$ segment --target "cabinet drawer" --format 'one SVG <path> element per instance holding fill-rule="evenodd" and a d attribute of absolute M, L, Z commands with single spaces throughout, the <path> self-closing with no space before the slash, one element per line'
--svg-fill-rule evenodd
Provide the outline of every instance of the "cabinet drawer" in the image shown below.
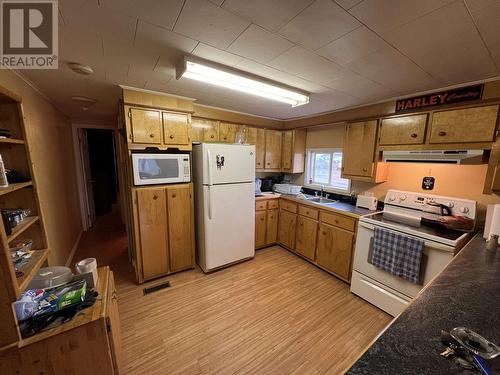
<path fill-rule="evenodd" d="M 383 119 L 381 123 L 380 145 L 396 145 L 419 144 L 424 143 L 425 132 L 427 120 L 427 114 L 422 115 L 406 116 L 393 118 Z"/>
<path fill-rule="evenodd" d="M 481 142 L 493 142 L 496 125 L 499 105 L 490 106 L 435 112 L 433 116 L 430 135 L 430 143 L 458 143 Z"/>
<path fill-rule="evenodd" d="M 276 209 L 280 206 L 279 205 L 278 199 L 272 199 L 274 200 L 269 200 L 267 205 L 268 209 Z"/>
<path fill-rule="evenodd" d="M 355 229 L 356 220 L 345 216 L 335 214 L 329 212 L 321 211 L 320 216 L 320 221 L 325 223 L 345 229 L 350 231 L 354 231 Z"/>
<path fill-rule="evenodd" d="M 298 209 L 299 210 L 298 212 L 299 214 L 310 218 L 316 220 L 318 219 L 319 211 L 319 210 L 306 206 L 300 205 Z"/>
<path fill-rule="evenodd" d="M 261 201 L 256 201 L 255 204 L 255 210 L 258 211 L 262 210 L 266 210 L 267 206 L 267 201 L 263 200 Z"/>
<path fill-rule="evenodd" d="M 281 200 L 280 204 L 282 209 L 283 209 L 290 212 L 295 213 L 297 212 L 297 204 L 286 200 Z"/>

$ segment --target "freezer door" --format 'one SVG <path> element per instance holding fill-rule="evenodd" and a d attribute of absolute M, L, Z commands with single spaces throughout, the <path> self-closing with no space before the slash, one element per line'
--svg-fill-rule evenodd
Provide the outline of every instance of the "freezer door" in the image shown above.
<path fill-rule="evenodd" d="M 205 143 L 202 144 L 203 166 L 203 184 L 208 185 L 234 183 L 247 182 L 253 182 L 255 178 L 255 145 L 249 145 L 213 144 Z"/>
<path fill-rule="evenodd" d="M 204 235 L 204 264 L 200 264 L 204 271 L 208 271 L 244 259 L 255 256 L 254 234 L 255 230 L 254 210 L 255 200 L 253 183 L 243 183 L 239 184 L 204 186 Z"/>

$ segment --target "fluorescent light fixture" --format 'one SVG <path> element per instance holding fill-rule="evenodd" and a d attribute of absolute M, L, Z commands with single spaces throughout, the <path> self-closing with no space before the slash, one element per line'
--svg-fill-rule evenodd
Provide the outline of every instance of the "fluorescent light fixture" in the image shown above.
<path fill-rule="evenodd" d="M 294 107 L 309 103 L 309 95 L 296 89 L 288 88 L 286 86 L 275 84 L 260 77 L 197 58 L 185 57 L 182 66 L 177 72 L 177 79 L 183 77 L 246 93 L 289 104 Z"/>

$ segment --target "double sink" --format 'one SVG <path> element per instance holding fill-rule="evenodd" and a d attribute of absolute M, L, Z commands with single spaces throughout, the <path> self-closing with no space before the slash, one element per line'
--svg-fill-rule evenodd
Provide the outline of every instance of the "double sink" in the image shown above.
<path fill-rule="evenodd" d="M 311 202 L 327 206 L 331 206 L 337 203 L 338 201 L 339 200 L 334 200 L 323 197 L 311 197 L 307 198 L 307 196 L 305 200 Z"/>

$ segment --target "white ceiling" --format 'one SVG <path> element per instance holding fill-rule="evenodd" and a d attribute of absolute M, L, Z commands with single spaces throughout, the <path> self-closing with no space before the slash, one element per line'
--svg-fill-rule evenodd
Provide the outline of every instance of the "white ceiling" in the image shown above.
<path fill-rule="evenodd" d="M 20 71 L 67 114 L 77 121 L 113 121 L 116 112 L 119 84 L 196 98 L 198 103 L 279 119 L 286 119 L 329 111 L 451 85 L 500 76 L 500 35 L 498 25 L 500 17 L 500 1 L 493 0 L 201 0 L 59 0 L 59 70 Z M 187 52 L 192 54 L 281 82 L 311 92 L 310 104 L 294 108 L 278 103 L 184 79 L 176 80 L 174 66 Z M 91 76 L 81 76 L 69 70 L 64 62 L 78 62 L 92 66 L 96 72 Z M 86 112 L 69 98 L 76 95 L 94 98 L 99 101 Z"/>

